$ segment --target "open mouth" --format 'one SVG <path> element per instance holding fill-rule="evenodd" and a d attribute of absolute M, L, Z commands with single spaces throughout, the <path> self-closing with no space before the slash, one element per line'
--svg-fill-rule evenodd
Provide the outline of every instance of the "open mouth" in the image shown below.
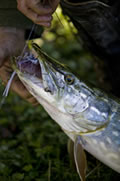
<path fill-rule="evenodd" d="M 34 57 L 34 55 L 28 52 L 26 52 L 22 59 L 19 57 L 18 56 L 17 66 L 20 71 L 24 73 L 28 73 L 29 74 L 37 77 L 38 78 L 42 79 L 41 67 L 40 66 L 39 61 L 38 59 Z"/>

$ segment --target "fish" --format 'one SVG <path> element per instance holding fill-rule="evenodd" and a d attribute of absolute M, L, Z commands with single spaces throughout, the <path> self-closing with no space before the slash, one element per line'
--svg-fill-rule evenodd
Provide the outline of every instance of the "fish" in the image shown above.
<path fill-rule="evenodd" d="M 85 180 L 86 165 L 85 156 L 82 162 L 80 159 L 79 151 L 83 155 L 83 150 L 85 150 L 112 169 L 119 173 L 120 173 L 120 101 L 112 96 L 86 83 L 80 79 L 65 65 L 52 58 L 42 51 L 40 47 L 36 43 L 31 43 L 28 53 L 27 51 L 22 58 L 18 57 L 12 59 L 12 64 L 13 68 L 22 82 L 28 90 L 37 100 L 44 108 L 51 117 L 61 128 L 74 143 L 74 154 L 76 166 L 79 175 L 81 180 Z M 84 169 L 81 171 L 79 168 L 80 163 L 84 165 Z"/>

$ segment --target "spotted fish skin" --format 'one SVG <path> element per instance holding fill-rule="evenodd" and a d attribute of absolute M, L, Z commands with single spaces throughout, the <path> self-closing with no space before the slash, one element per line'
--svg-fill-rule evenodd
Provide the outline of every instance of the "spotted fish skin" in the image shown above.
<path fill-rule="evenodd" d="M 115 100 L 115 98 L 112 98 L 103 92 L 97 89 L 91 89 L 84 85 L 81 86 L 81 90 L 82 92 L 81 97 L 84 97 L 85 103 L 86 101 L 88 105 L 87 108 L 80 114 L 82 115 L 78 114 L 75 118 L 75 122 L 81 122 L 81 117 L 83 122 L 82 123 L 81 127 L 87 128 L 87 131 L 83 129 L 83 132 L 81 132 L 77 135 L 81 135 L 79 137 L 80 142 L 83 146 L 85 150 L 86 150 L 98 159 L 116 171 L 120 173 L 120 105 L 119 101 Z"/>
<path fill-rule="evenodd" d="M 74 124 L 75 122 L 74 129 L 75 127 L 74 132 L 76 130 L 79 140 L 80 144 L 82 144 L 83 148 L 105 164 L 107 165 L 116 171 L 120 173 L 120 105 L 119 101 L 115 100 L 115 98 L 112 98 L 103 92 L 97 89 L 92 89 L 88 87 L 84 84 L 82 82 L 80 89 L 81 91 L 79 96 L 84 99 L 84 106 L 82 107 L 86 108 L 80 113 L 78 113 L 76 109 L 76 115 L 74 115 Z M 73 138 L 71 134 L 71 137 L 74 141 L 74 136 Z"/>
<path fill-rule="evenodd" d="M 77 78 L 67 67 L 48 56 L 35 44 L 33 44 L 33 51 L 30 50 L 33 56 L 27 55 L 30 62 L 37 66 L 40 65 L 34 70 L 39 70 L 39 74 L 35 72 L 35 73 L 28 70 L 24 69 L 24 56 L 21 60 L 20 67 L 16 61 L 13 62 L 13 67 L 20 79 L 29 91 L 38 101 L 41 104 L 51 117 L 52 119 L 56 121 L 67 135 L 75 142 L 77 136 L 79 138 L 79 142 L 83 145 L 84 149 L 111 168 L 120 173 L 120 102 L 114 98 L 111 97 L 102 91 L 87 85 L 87 84 Z M 36 57 L 35 61 L 31 60 L 32 56 Z M 36 64 L 36 58 L 38 62 Z M 20 69 L 22 65 L 22 70 Z"/>
<path fill-rule="evenodd" d="M 120 173 L 120 105 L 119 108 L 114 112 L 111 111 L 110 118 L 108 125 L 102 130 L 94 133 L 89 134 L 85 134 L 81 136 L 79 136 L 80 143 L 82 144 L 85 150 L 86 150 L 98 159 L 116 171 Z"/>

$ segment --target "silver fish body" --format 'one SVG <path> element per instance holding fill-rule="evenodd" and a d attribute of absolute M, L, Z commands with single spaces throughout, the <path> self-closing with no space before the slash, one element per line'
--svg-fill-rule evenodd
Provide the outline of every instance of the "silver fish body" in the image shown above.
<path fill-rule="evenodd" d="M 55 60 L 46 55 L 36 44 L 33 43 L 31 52 L 24 56 L 22 60 L 14 61 L 13 66 L 17 73 L 20 79 L 29 91 L 38 101 L 45 109 L 48 113 L 60 126 L 67 135 L 74 141 L 78 136 L 79 141 L 82 145 L 85 150 L 86 150 L 98 159 L 116 171 L 120 173 L 120 103 L 103 92 L 95 88 L 91 88 L 84 83 L 80 80 L 63 65 Z M 32 66 L 37 67 L 29 70 L 28 66 Z M 38 71 L 39 72 L 35 72 L 34 69 Z"/>

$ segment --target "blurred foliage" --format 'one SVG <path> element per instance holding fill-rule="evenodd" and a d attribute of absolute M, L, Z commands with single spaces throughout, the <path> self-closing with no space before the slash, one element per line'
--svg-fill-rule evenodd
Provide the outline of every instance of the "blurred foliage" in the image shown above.
<path fill-rule="evenodd" d="M 60 128 L 48 115 L 41 106 L 33 107 L 20 98 L 15 94 L 10 92 L 10 93 L 0 111 L 0 180 L 3 181 L 59 181 L 79 181 L 79 178 L 73 166 L 68 154 L 67 147 L 67 137 Z M 94 64 L 88 52 L 84 50 L 78 40 L 76 40 L 77 35 L 73 36 L 73 32 L 76 32 L 71 23 L 68 24 L 64 17 L 62 16 L 60 8 L 58 9 L 57 14 L 61 20 L 59 20 L 55 13 L 53 24 L 51 29 L 46 29 L 41 39 L 34 40 L 41 45 L 43 50 L 53 57 L 69 65 L 73 71 L 80 75 L 80 78 L 90 81 L 95 84 L 97 80 L 94 70 Z M 87 154 L 88 162 L 88 173 L 87 180 L 98 181 L 105 180 L 103 181 L 117 180 L 120 178 L 118 174 L 95 159 L 91 155 Z M 0 88 L 0 94 L 2 99 L 2 93 L 4 89 L 1 83 Z"/>

